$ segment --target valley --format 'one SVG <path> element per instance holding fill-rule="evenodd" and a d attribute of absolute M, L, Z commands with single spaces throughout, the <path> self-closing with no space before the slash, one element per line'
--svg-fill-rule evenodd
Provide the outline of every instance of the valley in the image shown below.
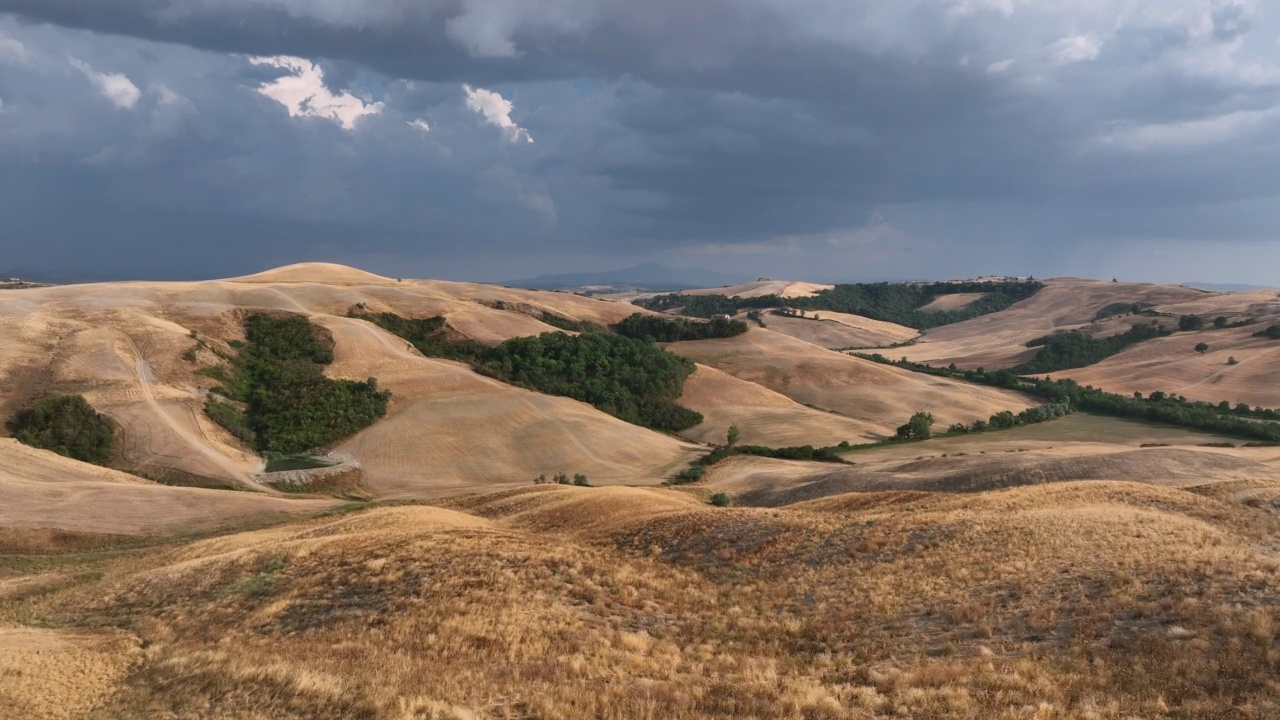
<path fill-rule="evenodd" d="M 384 277 L 346 266 L 310 262 L 238 278 L 199 282 L 132 282 L 17 288 L 0 292 L 0 415 L 48 410 L 0 439 L 0 717 L 82 720 L 141 718 L 377 718 L 399 719 L 615 718 L 1267 718 L 1279 715 L 1280 446 L 1178 421 L 1175 413 L 1137 419 L 1106 415 L 1033 393 L 1035 374 L 1002 385 L 988 377 L 1036 359 L 1039 339 L 1066 332 L 1101 340 L 1152 322 L 1168 332 L 1132 343 L 1091 364 L 1045 374 L 1127 397 L 1171 396 L 1188 409 L 1263 424 L 1280 404 L 1280 343 L 1264 333 L 1280 320 L 1280 290 L 1216 293 L 1187 287 L 1074 279 L 999 279 L 903 288 L 771 280 L 629 300 L 479 284 Z M 112 430 L 112 452 L 86 463 L 73 436 L 98 417 Z M 83 397 L 70 435 L 63 417 L 41 401 Z M 683 309 L 731 309 L 709 323 Z"/>

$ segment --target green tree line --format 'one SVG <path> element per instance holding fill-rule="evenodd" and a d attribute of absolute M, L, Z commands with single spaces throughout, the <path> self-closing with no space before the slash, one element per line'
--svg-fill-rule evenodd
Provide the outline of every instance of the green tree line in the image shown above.
<path fill-rule="evenodd" d="M 1099 339 L 1079 330 L 1057 333 L 1032 340 L 1025 346 L 1041 348 L 1035 358 L 1014 368 L 1016 374 L 1042 374 L 1072 368 L 1079 368 L 1087 366 L 1119 353 L 1130 346 L 1150 339 L 1171 335 L 1169 331 L 1158 325 L 1144 322 L 1133 326 L 1123 333 Z"/>
<path fill-rule="evenodd" d="M 746 298 L 717 295 L 693 295 L 671 294 L 636 301 L 637 305 L 660 312 L 681 308 L 684 316 L 709 317 L 716 314 L 733 315 L 743 309 L 789 307 L 811 311 L 825 310 L 855 314 L 919 329 L 926 329 L 959 322 L 999 311 L 1030 297 L 1044 287 L 1043 283 L 1030 280 L 1015 280 L 920 283 L 862 283 L 840 284 L 809 297 L 784 298 L 774 295 Z M 920 309 L 942 296 L 959 293 L 980 293 L 984 296 L 960 309 L 927 311 Z"/>
<path fill-rule="evenodd" d="M 637 313 L 625 318 L 613 328 L 618 334 L 635 339 L 651 338 L 659 342 L 672 342 L 732 337 L 745 333 L 748 329 L 746 323 L 737 320 L 713 319 L 709 322 L 702 322 L 680 317 L 666 317 Z"/>
<path fill-rule="evenodd" d="M 1233 409 L 1228 401 L 1216 405 L 1157 392 L 1144 397 L 1139 393 L 1129 396 L 1112 393 L 1090 386 L 1082 386 L 1070 379 L 1026 378 L 1006 369 L 987 374 L 981 367 L 974 371 L 935 367 L 906 360 L 891 360 L 880 354 L 853 353 L 857 357 L 914 371 L 1034 394 L 1053 403 L 1066 404 L 1078 411 L 1123 418 L 1143 420 L 1196 429 L 1266 443 L 1280 443 L 1280 423 L 1251 419 L 1280 420 L 1280 411 L 1238 405 Z"/>

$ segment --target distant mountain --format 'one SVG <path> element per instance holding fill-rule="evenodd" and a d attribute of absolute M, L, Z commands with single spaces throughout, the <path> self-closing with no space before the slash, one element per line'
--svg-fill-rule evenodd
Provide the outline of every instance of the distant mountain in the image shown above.
<path fill-rule="evenodd" d="M 1265 289 L 1269 289 L 1269 286 L 1245 284 L 1221 283 L 1193 282 L 1185 282 L 1185 286 L 1197 288 L 1205 290 L 1220 292 L 1245 292 L 1253 290 Z"/>
<path fill-rule="evenodd" d="M 545 274 L 535 278 L 507 281 L 504 285 L 538 290 L 581 288 L 601 286 L 653 291 L 713 287 L 736 284 L 749 281 L 753 278 L 742 275 L 714 271 L 703 268 L 674 268 L 654 263 L 648 263 L 612 271 L 556 274 Z"/>

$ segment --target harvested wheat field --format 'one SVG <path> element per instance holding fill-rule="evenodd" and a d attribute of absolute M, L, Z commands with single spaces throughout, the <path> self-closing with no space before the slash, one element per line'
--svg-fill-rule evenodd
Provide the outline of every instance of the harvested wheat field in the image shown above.
<path fill-rule="evenodd" d="M 442 508 L 386 508 L 176 546 L 161 545 L 92 560 L 93 573 L 33 597 L 0 602 L 0 618 L 13 615 L 78 631 L 78 623 L 121 627 L 81 656 L 93 681 L 68 679 L 68 695 L 86 703 L 55 717 L 132 718 L 816 718 L 1265 718 L 1280 712 L 1275 682 L 1279 562 L 1269 548 L 1278 523 L 1275 511 L 1244 507 L 1176 488 L 1121 482 L 1070 482 L 972 494 L 901 492 L 845 494 L 773 509 L 712 508 L 678 490 L 546 487 L 467 497 Z M 22 686 L 0 684 L 3 703 L 30 702 Z"/>
<path fill-rule="evenodd" d="M 998 369 L 1013 366 L 1034 356 L 1035 351 L 1024 346 L 1028 341 L 1062 330 L 1067 330 L 1089 325 L 1098 311 L 1111 304 L 1140 302 L 1158 306 L 1201 299 L 1212 293 L 1187 287 L 1138 283 L 1117 283 L 1069 278 L 1049 280 L 1037 294 L 1002 311 L 954 324 L 931 329 L 916 344 L 893 351 L 893 356 L 939 365 L 954 363 L 965 369 L 977 368 Z"/>
<path fill-rule="evenodd" d="M 1157 391 L 1182 395 L 1190 399 L 1217 403 L 1225 400 L 1234 405 L 1240 403 L 1271 408 L 1280 407 L 1280 383 L 1275 382 L 1280 374 L 1280 341 L 1251 337 L 1260 325 L 1249 325 L 1244 327 L 1186 333 L 1146 341 L 1091 366 L 1063 371 L 1059 374 L 1118 393 L 1141 392 L 1145 394 Z M 1209 345 L 1209 351 L 1202 354 L 1194 349 L 1201 341 Z"/>
<path fill-rule="evenodd" d="M 942 426 L 957 422 L 968 423 L 1004 410 L 1018 411 L 1039 403 L 1018 393 L 961 383 L 884 366 L 830 350 L 765 329 L 753 328 L 747 333 L 733 338 L 675 343 L 669 349 L 748 382 L 758 384 L 803 404 L 835 412 L 878 430 L 879 437 L 892 435 L 895 428 L 917 411 L 931 412 Z"/>
<path fill-rule="evenodd" d="M 1126 720 L 1149 718 L 1260 720 L 1279 716 L 1280 451 L 1185 429 L 1078 414 L 1016 429 L 850 449 L 839 462 L 798 462 L 744 456 L 725 459 L 688 486 L 661 486 L 739 426 L 741 443 L 774 446 L 860 444 L 888 437 L 915 412 L 931 411 L 940 427 L 1040 404 L 1030 396 L 882 367 L 824 347 L 860 334 L 887 343 L 911 340 L 915 330 L 835 313 L 730 338 L 670 344 L 669 350 L 700 362 L 679 400 L 704 420 L 675 436 L 626 423 L 583 403 L 498 382 L 461 363 L 423 356 L 405 340 L 347 313 L 354 308 L 420 318 L 443 316 L 448 334 L 489 344 L 553 329 L 545 319 L 615 323 L 637 308 L 578 296 L 457 283 L 390 279 L 335 265 L 305 264 L 229 281 L 107 284 L 13 290 L 0 295 L 0 404 L 7 414 L 54 393 L 79 394 L 114 422 L 119 449 L 108 470 L 0 438 L 0 717 L 82 720 L 189 720 L 834 719 L 919 718 Z M 265 484 L 261 458 L 203 414 L 207 375 L 243 339 L 242 318 L 258 310 L 301 314 L 321 329 L 329 379 L 366 380 L 392 393 L 385 417 L 325 449 L 347 464 L 360 490 L 344 503 L 315 488 L 281 492 Z M 938 328 L 906 351 L 942 346 L 1006 356 L 1014 339 L 1049 328 L 1087 325 L 1098 308 L 1069 306 L 1073 294 L 1092 303 L 1135 294 L 1228 312 L 1225 300 L 1185 289 L 1056 281 L 1040 296 L 991 317 L 991 346 L 979 326 Z M 1246 327 L 1181 334 L 1135 347 L 1088 372 L 1150 364 L 1146 378 L 1244 392 L 1267 379 L 1268 346 Z M 1216 381 L 1202 373 L 1221 351 L 1246 359 Z M 592 487 L 533 484 L 558 473 L 587 476 Z M 1266 302 L 1237 303 L 1240 318 L 1264 318 Z M 1212 336 L 1210 353 L 1180 358 L 1198 336 Z"/>
<path fill-rule="evenodd" d="M 497 485 L 527 484 L 539 474 L 584 473 L 594 482 L 659 482 L 696 457 L 696 446 L 616 419 L 580 402 L 521 389 L 478 375 L 461 363 L 422 357 L 400 340 L 365 321 L 332 317 L 316 319 L 333 333 L 336 344 L 330 375 L 355 379 L 376 375 L 381 386 L 393 391 L 393 406 L 388 417 L 338 447 L 340 451 L 358 458 L 368 488 L 382 496 L 423 496 Z"/>
<path fill-rule="evenodd" d="M 881 347 L 906 341 L 919 336 L 919 331 L 892 323 L 877 321 L 851 314 L 821 311 L 802 318 L 771 314 L 765 315 L 765 321 L 769 330 L 796 338 L 819 346 L 833 349 Z"/>
<path fill-rule="evenodd" d="M 683 432 L 685 436 L 703 443 L 724 443 L 729 426 L 738 425 L 743 443 L 779 447 L 798 446 L 808 444 L 819 446 L 835 445 L 843 441 L 852 443 L 871 442 L 883 433 L 883 425 L 857 420 L 844 415 L 806 406 L 761 385 L 743 380 L 711 367 L 699 364 L 697 372 L 686 381 L 681 403 L 703 414 L 705 419 L 702 423 Z"/>
<path fill-rule="evenodd" d="M 917 309 L 924 311 L 950 311 L 962 309 L 987 295 L 984 293 L 955 293 L 938 296 L 935 300 Z"/>
<path fill-rule="evenodd" d="M 258 492 L 234 492 L 162 485 L 121 472 L 65 458 L 51 452 L 29 448 L 11 439 L 0 438 L 0 493 L 5 499 L 0 505 L 0 528 L 47 529 L 86 533 L 133 534 L 183 530 L 207 530 L 239 522 L 321 512 L 337 503 L 326 499 L 296 499 L 277 497 Z"/>
<path fill-rule="evenodd" d="M 260 487 L 255 478 L 263 462 L 202 412 L 206 394 L 217 382 L 198 374 L 232 352 L 226 343 L 242 339 L 241 319 L 251 311 L 299 313 L 322 325 L 347 328 L 345 315 L 354 308 L 419 317 L 443 316 L 455 335 L 494 345 L 508 338 L 557 331 L 540 320 L 544 314 L 608 325 L 642 310 L 626 304 L 559 293 L 516 290 L 477 284 L 389 279 L 337 264 L 307 263 L 225 281 L 108 283 L 5 291 L 0 304 L 0 411 L 6 416 L 49 394 L 80 394 L 120 425 L 121 441 L 120 467 L 154 480 L 208 487 Z M 603 481 L 662 477 L 683 459 L 688 447 L 673 439 L 624 423 L 580 403 L 524 391 L 478 377 L 462 366 L 413 356 L 405 366 L 403 342 L 362 323 L 363 330 L 342 334 L 337 347 L 340 356 L 360 355 L 370 347 L 379 349 L 352 373 L 342 374 L 340 362 L 332 372 L 357 380 L 377 376 L 398 393 L 396 414 L 345 449 L 374 453 L 363 468 L 370 485 L 395 493 L 471 484 L 521 482 L 542 472 L 584 472 Z M 496 440 L 504 446 L 485 453 L 472 440 L 493 437 L 494 423 L 515 430 Z"/>
<path fill-rule="evenodd" d="M 784 298 L 807 297 L 814 295 L 819 291 L 833 288 L 835 286 L 803 282 L 769 280 L 762 280 L 742 284 L 712 288 L 682 290 L 679 294 L 690 295 L 722 295 L 728 297 L 738 297 L 747 298 L 777 295 Z"/>

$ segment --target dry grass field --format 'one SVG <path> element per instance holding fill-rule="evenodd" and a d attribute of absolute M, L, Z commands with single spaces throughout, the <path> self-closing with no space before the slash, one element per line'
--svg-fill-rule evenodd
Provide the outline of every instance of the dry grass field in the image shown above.
<path fill-rule="evenodd" d="M 727 297 L 739 297 L 748 298 L 775 295 L 786 298 L 811 296 L 822 290 L 831 289 L 834 285 L 827 285 L 803 282 L 768 280 L 763 280 L 736 285 L 702 289 L 684 290 L 680 294 L 695 295 L 723 295 Z"/>
<path fill-rule="evenodd" d="M 1047 281 L 1045 288 L 1032 297 L 1000 312 L 982 316 L 963 322 L 931 329 L 916 344 L 893 351 L 894 357 L 907 356 L 910 360 L 945 365 L 953 362 L 964 368 L 984 367 L 990 369 L 1009 367 L 1030 358 L 1035 353 L 1024 346 L 1026 342 L 1059 330 L 1075 329 L 1090 324 L 1096 312 L 1109 304 L 1143 302 L 1158 306 L 1195 301 L 1211 295 L 1205 291 L 1185 287 L 1136 283 L 1117 283 L 1066 278 Z"/>
<path fill-rule="evenodd" d="M 985 419 L 1002 410 L 1020 410 L 1040 403 L 1016 393 L 917 374 L 842 354 L 766 329 L 753 327 L 745 334 L 732 338 L 674 343 L 668 349 L 743 380 L 772 390 L 797 402 L 841 414 L 872 429 L 877 438 L 889 436 L 916 411 L 930 411 L 941 425 Z"/>
<path fill-rule="evenodd" d="M 984 293 L 955 293 L 940 296 L 931 302 L 919 308 L 920 310 L 929 311 L 946 311 L 959 310 L 980 299 L 987 295 Z"/>
<path fill-rule="evenodd" d="M 487 343 L 547 330 L 541 312 L 611 324 L 638 310 L 630 305 L 558 293 L 386 278 L 339 266 L 309 263 L 222 282 L 126 283 L 0 291 L 0 412 L 9 413 L 50 392 L 81 393 L 122 427 L 121 471 L 101 468 L 0 439 L 0 718 L 52 720 L 883 720 L 1272 720 L 1280 712 L 1280 447 L 1238 447 L 1213 434 L 1079 414 L 1027 427 L 853 450 L 842 464 L 731 457 L 688 486 L 659 485 L 739 425 L 742 443 L 815 446 L 882 439 L 917 410 L 931 411 L 943 427 L 1037 404 L 1034 398 L 865 362 L 771 327 L 732 338 L 672 344 L 669 349 L 700 362 L 680 401 L 706 417 L 678 438 L 630 425 L 576 401 L 534 393 L 480 376 L 463 364 L 424 357 L 402 340 L 345 313 L 354 305 L 419 317 L 444 315 L 453 331 Z M 362 501 L 290 495 L 260 484 L 260 461 L 202 416 L 202 390 L 213 382 L 195 373 L 240 336 L 240 319 L 256 309 L 302 313 L 333 335 L 333 378 L 376 378 L 394 393 L 387 417 L 332 449 L 358 468 Z M 902 354 L 935 353 L 998 367 L 1027 339 L 1059 327 L 1087 326 L 1099 304 L 1148 299 L 1185 312 L 1265 317 L 1266 294 L 1232 298 L 1181 288 L 1068 280 L 1005 312 L 932 331 Z M 1147 342 L 1088 370 L 1116 385 L 1150 380 L 1267 397 L 1275 384 L 1267 345 L 1239 327 Z M 912 330 L 824 312 L 819 324 L 910 340 Z M 534 475 L 585 473 L 596 488 L 532 484 Z M 1218 351 L 1237 355 L 1239 376 L 1213 367 Z M 1181 358 L 1195 336 L 1210 337 L 1211 353 Z"/>
<path fill-rule="evenodd" d="M 1123 482 L 1081 482 L 966 494 L 899 491 L 846 494 L 769 509 L 708 507 L 693 493 L 661 489 L 533 487 L 446 502 L 442 507 L 402 506 L 81 560 L 74 579 L 34 592 L 0 595 L 0 646 L 51 644 L 74 657 L 74 672 L 60 672 L 57 654 L 4 656 L 31 683 L 0 683 L 0 702 L 35 717 L 96 718 L 880 718 L 1270 718 L 1280 712 L 1277 593 L 1276 510 L 1239 505 L 1184 489 Z M 53 556 L 34 575 L 66 572 Z"/>
<path fill-rule="evenodd" d="M 631 305 L 561 293 L 516 290 L 477 284 L 389 279 L 336 264 L 308 263 L 226 281 L 186 283 L 111 283 L 5 291 L 0 300 L 0 410 L 5 418 L 45 393 L 80 393 L 122 427 L 122 467 L 147 478 L 207 486 L 260 488 L 253 479 L 263 464 L 203 414 L 204 391 L 216 383 L 195 372 L 218 361 L 215 352 L 241 336 L 240 319 L 253 310 L 300 313 L 335 331 L 337 361 L 330 374 L 360 380 L 376 376 L 397 394 L 391 417 L 344 447 L 364 466 L 368 483 L 390 495 L 525 481 L 543 472 L 582 472 L 602 481 L 661 479 L 673 467 L 687 463 L 688 447 L 671 438 L 621 422 L 581 403 L 535 394 L 481 378 L 460 365 L 423 358 L 405 350 L 406 344 L 363 322 L 344 318 L 355 305 L 415 317 L 444 316 L 455 332 L 485 343 L 556 330 L 537 319 L 544 311 L 575 320 L 611 324 L 641 310 Z"/>
<path fill-rule="evenodd" d="M 823 311 L 806 318 L 791 317 L 769 314 L 764 317 L 769 330 L 826 348 L 834 349 L 879 347 L 899 343 L 917 337 L 919 332 L 911 328 L 849 314 Z M 744 312 L 739 319 L 746 317 Z"/>
<path fill-rule="evenodd" d="M 1223 400 L 1265 407 L 1280 407 L 1280 385 L 1274 381 L 1280 371 L 1280 342 L 1252 336 L 1255 332 L 1280 321 L 1280 292 L 1265 289 L 1241 293 L 1212 293 L 1187 287 L 1061 279 L 1048 281 L 1041 293 L 1002 312 L 928 331 L 918 342 L 887 354 L 937 365 L 955 363 L 962 368 L 1003 369 L 1033 358 L 1036 351 L 1025 347 L 1027 341 L 1061 330 L 1083 329 L 1099 337 L 1123 332 L 1134 322 L 1151 320 L 1137 316 L 1093 323 L 1093 314 L 1111 303 L 1140 302 L 1151 304 L 1159 322 L 1174 330 L 1181 315 L 1196 315 L 1202 319 L 1206 328 L 1143 342 L 1089 367 L 1059 371 L 1053 374 L 1123 394 L 1160 391 L 1216 403 Z M 1244 327 L 1213 329 L 1212 320 L 1223 316 L 1229 323 L 1250 322 Z M 1201 341 L 1210 347 L 1203 356 L 1194 350 Z"/>

